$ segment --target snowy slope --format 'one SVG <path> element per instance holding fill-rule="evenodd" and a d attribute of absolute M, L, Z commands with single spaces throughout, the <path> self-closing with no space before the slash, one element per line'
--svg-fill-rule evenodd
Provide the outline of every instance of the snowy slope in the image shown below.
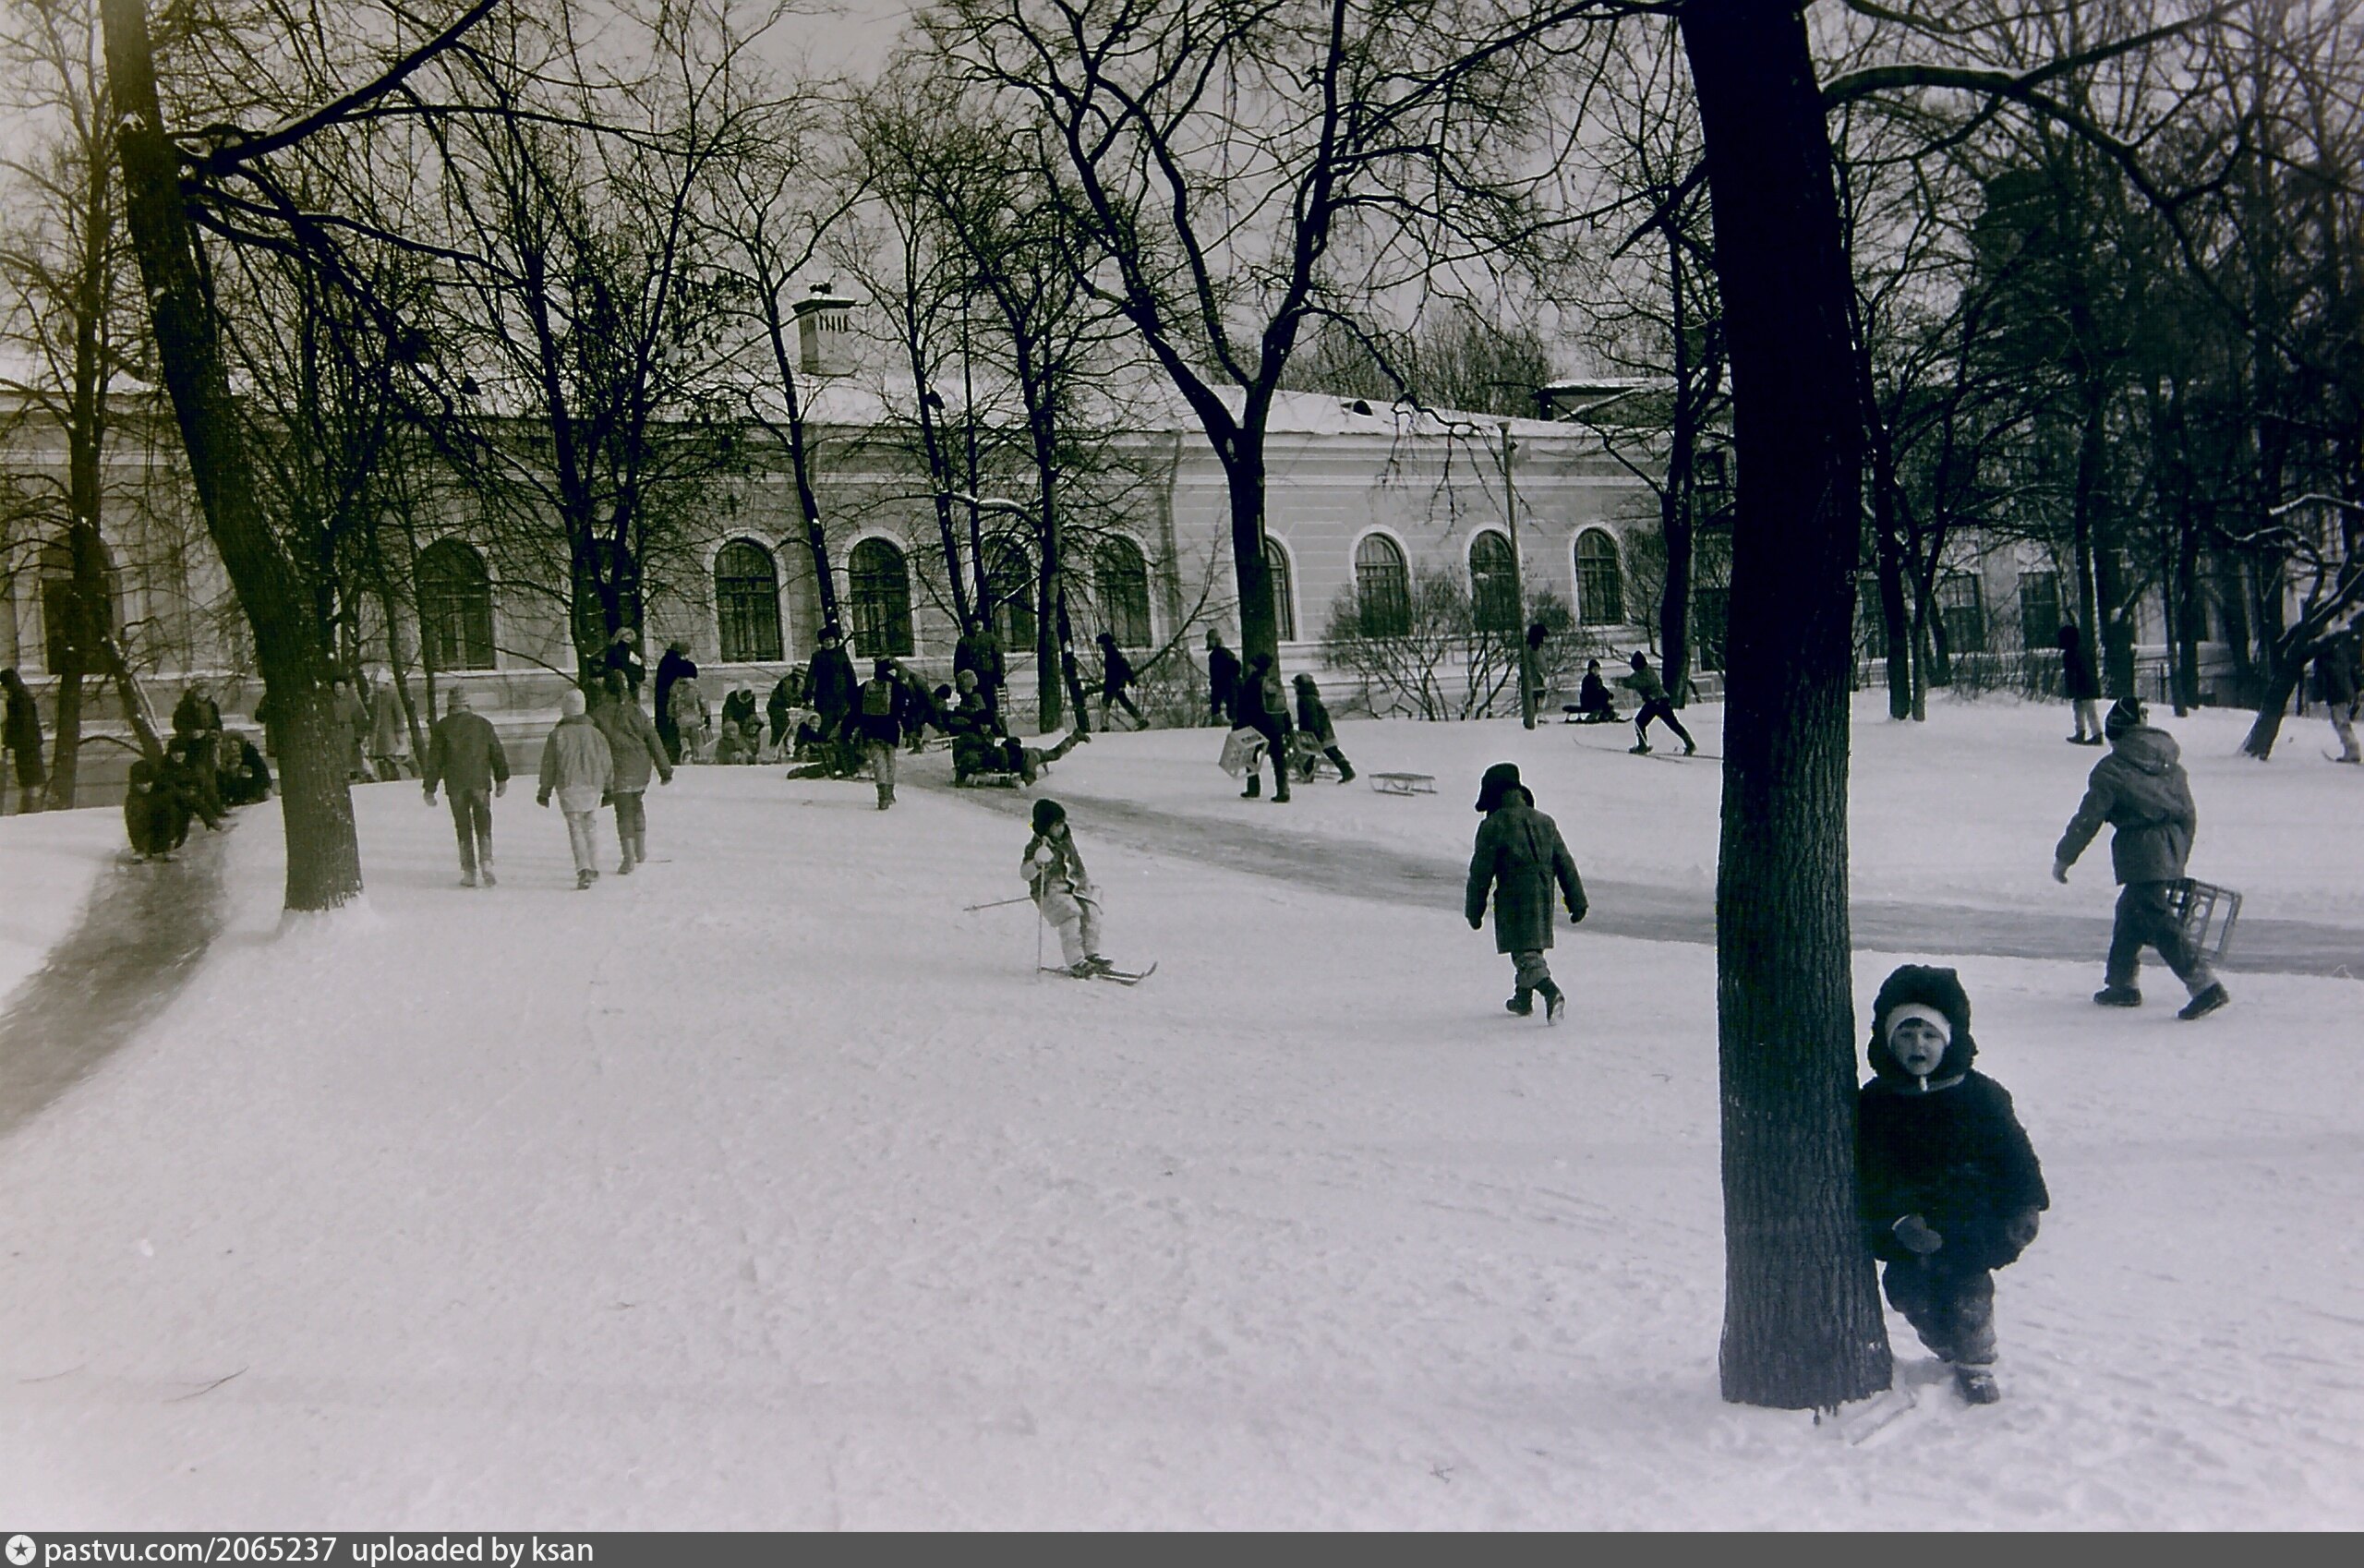
<path fill-rule="evenodd" d="M 49 951 L 71 927 L 93 884 L 127 850 L 122 814 L 114 808 L 0 816 L 0 1007 L 18 985 L 42 967 Z"/>
<path fill-rule="evenodd" d="M 1851 1449 L 1799 1415 L 1725 1406 L 1715 1392 L 1721 1281 L 1710 950 L 1564 933 L 1554 965 L 1578 1001 L 1559 1031 L 1501 1014 L 1508 967 L 1456 911 L 1344 897 L 1086 837 L 1117 958 L 1162 960 L 1139 989 L 1037 979 L 1031 909 L 959 910 L 1016 893 L 1023 826 L 974 797 L 940 791 L 941 754 L 908 765 L 900 806 L 875 814 L 864 785 L 782 782 L 776 769 L 694 769 L 651 797 L 653 866 L 573 893 L 559 820 L 515 790 L 498 808 L 502 887 L 454 888 L 448 817 L 402 784 L 356 791 L 370 889 L 368 911 L 282 933 L 277 825 L 262 807 L 234 838 L 230 927 L 168 1016 L 0 1150 L 0 1518 L 39 1526 L 493 1526 L 2354 1527 L 2364 1521 L 2364 1262 L 2350 1238 L 2364 1200 L 2364 1107 L 2337 1086 L 2353 1074 L 2363 988 L 2340 980 L 2240 975 L 2234 1007 L 2201 1024 L 2092 1008 L 2097 954 L 2050 963 L 1960 957 L 1985 1066 L 2015 1093 L 2056 1196 L 2042 1238 L 1999 1285 L 2005 1403 L 1968 1411 L 1940 1386 L 1872 1445 Z M 1368 724 L 1345 734 L 1358 767 L 1434 765 L 1441 794 L 1400 802 L 1325 784 L 1285 809 L 1227 795 L 1209 731 L 1106 737 L 1061 763 L 1043 793 L 1125 797 L 1295 833 L 1373 837 L 1465 856 L 1476 774 L 1499 754 L 1523 758 L 1588 871 L 1671 882 L 1713 864 L 1714 768 L 1572 753 L 1617 732 Z M 1859 727 L 1860 846 L 1916 841 L 1917 870 L 1877 869 L 1883 889 L 2107 904 L 2107 862 L 2089 858 L 2073 887 L 2034 887 L 2092 754 L 2058 744 L 2054 715 L 2005 705 L 1907 730 Z M 2356 874 L 2354 770 L 2301 766 L 2215 774 L 2195 756 L 2203 838 L 2256 855 L 2250 883 L 2330 919 Z M 2009 748 L 2027 759 L 1979 784 L 1944 758 Z M 1932 1367 L 1892 1317 L 1904 1379 Z M 1861 956 L 1863 995 L 1896 959 Z"/>

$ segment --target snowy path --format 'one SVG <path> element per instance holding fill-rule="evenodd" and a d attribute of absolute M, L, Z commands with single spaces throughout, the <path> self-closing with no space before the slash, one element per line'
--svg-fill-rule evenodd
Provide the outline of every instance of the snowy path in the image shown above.
<path fill-rule="evenodd" d="M 1284 880 L 1308 888 L 1458 914 L 1467 864 L 1381 844 L 1354 845 L 1291 831 L 1287 812 L 1266 802 L 1241 802 L 1241 819 L 1230 822 L 1199 813 L 1184 815 L 1137 802 L 1082 794 L 1046 784 L 1035 793 L 1055 793 L 1079 826 L 1140 850 Z M 1851 934 L 1858 950 L 1888 953 L 1951 953 L 2034 959 L 2087 954 L 2096 969 L 2112 935 L 2109 919 L 1858 898 L 1851 905 Z M 1584 875 L 1590 909 L 1582 931 L 1652 941 L 1713 945 L 1715 935 L 1713 888 L 1660 887 Z M 2321 923 L 2244 915 L 2225 971 L 2332 976 L 2364 975 L 2364 932 Z M 998 790 L 964 791 L 981 803 L 1023 821 L 1031 805 L 1029 797 Z M 2084 874 L 2106 876 L 2106 858 Z M 1309 794 L 1336 786 L 1302 786 Z"/>
<path fill-rule="evenodd" d="M 190 977 L 222 923 L 223 844 L 235 826 L 218 834 L 199 827 L 172 862 L 143 864 L 119 861 L 103 869 L 74 927 L 50 953 L 45 966 L 8 996 L 6 1010 L 0 1013 L 0 1139 L 36 1115 L 160 1014 Z"/>

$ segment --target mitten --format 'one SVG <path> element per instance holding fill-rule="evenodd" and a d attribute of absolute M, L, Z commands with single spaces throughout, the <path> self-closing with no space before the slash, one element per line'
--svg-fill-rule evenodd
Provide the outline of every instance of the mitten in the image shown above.
<path fill-rule="evenodd" d="M 1571 922 L 1579 923 L 1584 921 L 1588 911 L 1588 904 L 1571 904 L 1566 907 Z"/>
<path fill-rule="evenodd" d="M 1943 1237 L 1917 1212 L 1900 1218 L 1892 1228 L 1893 1234 L 1900 1244 L 1915 1254 L 1924 1256 L 1936 1252 L 1943 1244 Z"/>
<path fill-rule="evenodd" d="M 2039 1211 L 2030 1209 L 2012 1215 L 2005 1223 L 2005 1236 L 2015 1250 L 2023 1249 L 2036 1238 L 2039 1227 Z"/>
<path fill-rule="evenodd" d="M 1481 930 L 1483 926 L 1483 915 L 1474 915 L 1467 918 L 1469 926 L 1474 931 Z"/>

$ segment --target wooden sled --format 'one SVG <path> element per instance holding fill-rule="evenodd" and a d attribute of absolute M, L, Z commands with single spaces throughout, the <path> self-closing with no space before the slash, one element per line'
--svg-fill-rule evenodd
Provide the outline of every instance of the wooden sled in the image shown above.
<path fill-rule="evenodd" d="M 1373 790 L 1379 792 L 1398 795 L 1432 794 L 1437 792 L 1434 776 L 1407 772 L 1384 772 L 1370 775 Z"/>

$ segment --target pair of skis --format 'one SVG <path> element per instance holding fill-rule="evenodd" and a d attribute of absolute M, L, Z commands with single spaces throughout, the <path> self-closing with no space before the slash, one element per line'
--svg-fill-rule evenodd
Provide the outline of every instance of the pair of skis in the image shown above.
<path fill-rule="evenodd" d="M 1112 969 L 1093 971 L 1078 977 L 1071 970 L 1059 966 L 1043 966 L 1041 972 L 1073 978 L 1106 981 L 1128 986 L 1137 984 L 1155 972 L 1158 964 L 1153 961 L 1146 968 L 1136 972 Z"/>

